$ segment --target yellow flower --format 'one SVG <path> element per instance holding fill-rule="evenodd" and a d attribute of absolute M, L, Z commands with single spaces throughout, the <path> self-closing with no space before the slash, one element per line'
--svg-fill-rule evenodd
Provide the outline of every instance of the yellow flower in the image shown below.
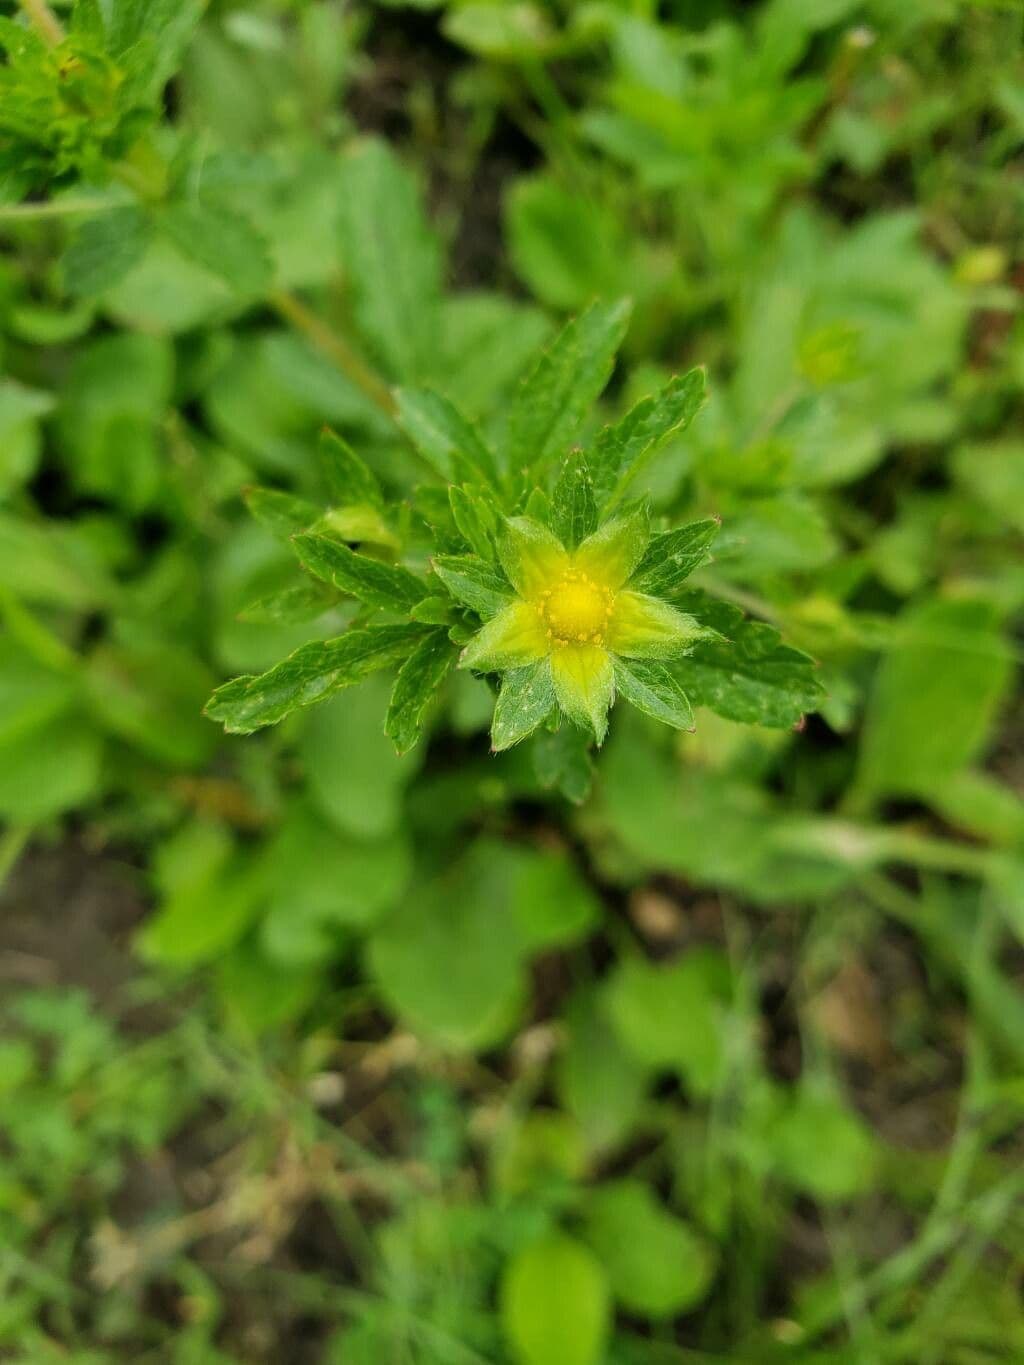
<path fill-rule="evenodd" d="M 509 747 L 542 721 L 555 703 L 575 723 L 591 731 L 600 744 L 606 733 L 608 711 L 615 698 L 617 671 L 621 684 L 631 675 L 617 666 L 617 660 L 659 660 L 683 654 L 705 633 L 695 620 L 666 602 L 629 586 L 650 539 L 646 512 L 637 509 L 607 523 L 573 550 L 567 549 L 544 525 L 523 516 L 508 520 L 499 548 L 502 565 L 516 596 L 510 596 L 465 648 L 459 663 L 462 668 L 511 674 L 506 683 L 515 695 L 506 700 L 505 713 L 515 704 L 515 720 L 503 725 L 502 698 L 496 711 L 495 748 Z"/>

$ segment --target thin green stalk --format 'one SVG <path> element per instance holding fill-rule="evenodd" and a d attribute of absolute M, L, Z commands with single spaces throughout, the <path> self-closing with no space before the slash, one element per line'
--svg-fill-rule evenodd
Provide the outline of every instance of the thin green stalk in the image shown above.
<path fill-rule="evenodd" d="M 274 290 L 267 301 L 284 319 L 301 332 L 339 368 L 386 416 L 393 417 L 396 411 L 395 402 L 387 386 L 345 339 L 330 327 L 293 294 L 284 290 Z"/>
<path fill-rule="evenodd" d="M 65 39 L 65 33 L 62 25 L 45 0 L 20 0 L 21 7 L 41 37 L 51 46 L 57 46 Z"/>

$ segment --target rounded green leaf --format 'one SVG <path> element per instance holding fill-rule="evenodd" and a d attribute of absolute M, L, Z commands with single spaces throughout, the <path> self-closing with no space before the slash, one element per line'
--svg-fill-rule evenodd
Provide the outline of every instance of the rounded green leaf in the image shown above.
<path fill-rule="evenodd" d="M 715 1260 L 713 1252 L 685 1222 L 665 1210 L 646 1184 L 628 1179 L 605 1184 L 590 1196 L 586 1209 L 587 1238 L 605 1266 L 615 1298 L 629 1311 L 653 1319 L 669 1318 L 689 1309 L 704 1298 L 713 1275 Z"/>
<path fill-rule="evenodd" d="M 599 1261 L 585 1246 L 563 1234 L 554 1234 L 520 1251 L 507 1265 L 501 1287 L 501 1320 L 517 1365 L 596 1365 L 602 1358 L 609 1331 L 610 1312 L 607 1279 Z"/>

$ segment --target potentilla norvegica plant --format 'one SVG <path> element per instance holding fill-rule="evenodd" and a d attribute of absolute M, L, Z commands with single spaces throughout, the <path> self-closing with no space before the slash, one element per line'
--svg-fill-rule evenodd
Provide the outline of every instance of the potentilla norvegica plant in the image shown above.
<path fill-rule="evenodd" d="M 705 397 L 705 376 L 699 368 L 672 380 L 582 447 L 573 441 L 609 376 L 629 319 L 628 304 L 596 304 L 576 319 L 531 364 L 491 440 L 433 389 L 397 390 L 395 415 L 435 481 L 412 492 L 409 508 L 387 504 L 371 468 L 339 437 L 325 433 L 319 453 L 336 504 L 325 512 L 268 488 L 250 492 L 250 508 L 267 525 L 288 532 L 299 563 L 315 583 L 286 588 L 280 606 L 310 599 L 312 613 L 349 598 L 359 605 L 348 629 L 336 638 L 308 643 L 264 674 L 236 679 L 216 691 L 207 710 L 231 732 L 250 733 L 382 670 L 398 666 L 384 728 L 401 753 L 418 742 L 433 697 L 455 666 L 485 676 L 497 690 L 490 736 L 495 751 L 505 750 L 540 731 L 562 728 L 600 746 L 616 697 L 677 730 L 694 728 L 693 704 L 705 704 L 734 719 L 789 727 L 822 695 L 809 657 L 783 644 L 774 628 L 745 621 L 736 609 L 692 588 L 689 576 L 709 560 L 718 522 L 708 517 L 677 527 L 655 527 L 645 499 L 628 500 L 631 488 L 661 444 L 693 421 Z"/>

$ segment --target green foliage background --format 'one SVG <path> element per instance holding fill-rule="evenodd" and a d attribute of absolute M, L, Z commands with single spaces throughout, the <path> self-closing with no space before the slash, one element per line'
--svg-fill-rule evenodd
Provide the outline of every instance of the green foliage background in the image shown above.
<path fill-rule="evenodd" d="M 346 4 L 338 0 L 79 0 L 65 7 L 5 2 L 0 16 L 0 1359 L 16 1362 L 362 1365 L 687 1365 L 693 1361 L 977 1364 L 1024 1359 L 1024 952 L 1024 722 L 1017 683 L 1024 598 L 1023 15 L 1019 4 L 870 0 Z M 573 534 L 592 513 L 573 475 L 580 459 L 614 497 L 627 451 L 645 450 L 629 495 L 648 499 L 654 537 L 642 580 L 713 630 L 636 709 L 617 704 L 600 751 L 567 722 L 492 755 L 493 680 L 449 667 L 505 585 L 494 553 L 500 514 L 525 510 Z M 546 457 L 519 486 L 487 492 L 490 451 Z"/>

